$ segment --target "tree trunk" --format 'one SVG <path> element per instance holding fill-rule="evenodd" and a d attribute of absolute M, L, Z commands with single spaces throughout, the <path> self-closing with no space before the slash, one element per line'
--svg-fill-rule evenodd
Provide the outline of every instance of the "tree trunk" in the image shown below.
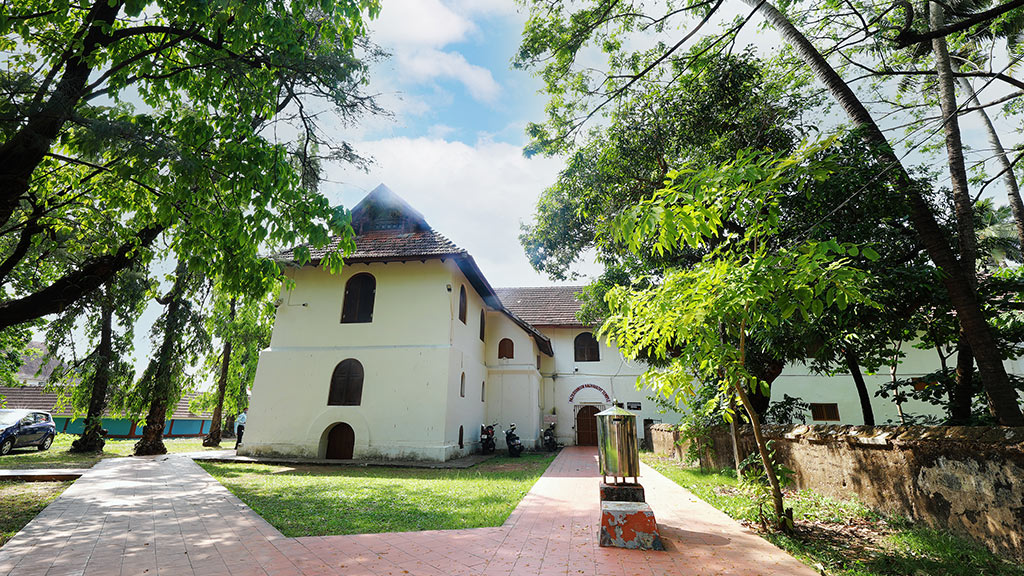
<path fill-rule="evenodd" d="M 97 349 L 96 366 L 92 380 L 89 407 L 81 436 L 73 442 L 69 451 L 74 453 L 93 452 L 101 452 L 105 445 L 105 431 L 102 425 L 102 417 L 107 405 L 107 394 L 110 378 L 110 366 L 112 358 L 112 322 L 114 310 L 111 282 L 105 284 L 101 308 L 101 318 L 100 339 Z"/>
<path fill-rule="evenodd" d="M 230 336 L 226 336 L 224 342 L 222 352 L 222 363 L 220 375 L 218 381 L 218 389 L 217 402 L 213 412 L 210 433 L 203 439 L 203 446 L 212 447 L 218 447 L 221 441 L 222 429 L 221 424 L 223 407 L 229 372 L 232 345 Z M 235 318 L 236 300 L 233 296 L 230 302 L 229 322 L 233 322 Z"/>
<path fill-rule="evenodd" d="M 163 441 L 163 431 L 166 421 L 167 410 L 174 399 L 174 381 L 177 376 L 172 368 L 177 348 L 176 343 L 182 329 L 185 313 L 184 305 L 185 287 L 188 281 L 188 271 L 186 261 L 180 259 L 176 267 L 175 280 L 168 298 L 163 340 L 157 354 L 142 378 L 152 378 L 150 406 L 146 418 L 142 436 L 134 447 L 134 456 L 161 454 L 167 453 Z"/>
<path fill-rule="evenodd" d="M 1008 202 L 1011 209 L 1014 220 L 1021 252 L 1024 253 L 1024 203 L 1021 198 L 1018 181 L 1010 161 L 1003 147 L 998 133 L 993 123 L 978 99 L 969 80 L 965 78 L 959 78 L 959 83 L 967 95 L 971 105 L 976 108 L 982 120 L 986 130 L 989 142 L 991 144 L 997 165 L 1000 169 L 1006 186 Z"/>
<path fill-rule="evenodd" d="M 732 417 L 730 423 L 732 446 L 736 476 L 737 480 L 742 479 L 741 468 L 741 459 L 739 449 L 739 433 L 738 426 L 739 414 L 736 409 L 736 400 L 734 394 L 730 399 L 730 409 L 732 412 Z"/>
<path fill-rule="evenodd" d="M 958 231 L 960 264 L 966 277 L 972 288 L 976 287 L 977 240 L 973 216 L 973 201 L 970 194 L 964 159 L 961 133 L 959 127 L 958 112 L 953 75 L 945 37 L 939 36 L 932 41 L 941 111 L 944 119 L 943 127 Z M 942 29 L 945 24 L 944 6 L 930 0 L 929 4 L 930 24 L 932 30 Z"/>
<path fill-rule="evenodd" d="M 864 425 L 871 426 L 875 426 L 875 420 L 869 394 L 860 369 L 858 356 L 852 348 L 848 347 L 844 350 L 844 355 L 846 362 L 854 381 L 858 394 L 863 415 Z"/>
<path fill-rule="evenodd" d="M 942 278 L 963 329 L 973 350 L 986 391 L 990 408 L 1003 426 L 1024 426 L 1024 419 L 1016 392 L 1010 385 L 995 338 L 982 310 L 979 299 L 964 270 L 956 258 L 944 233 L 937 222 L 917 183 L 909 175 L 869 113 L 851 89 L 807 38 L 780 12 L 770 3 L 759 0 L 742 0 L 747 4 L 758 9 L 761 14 L 793 47 L 795 51 L 830 92 L 862 134 L 866 142 L 872 144 L 880 158 L 894 167 L 894 185 L 904 193 L 909 205 L 912 223 L 920 241 L 933 261 L 943 272 Z"/>
<path fill-rule="evenodd" d="M 774 512 L 780 529 L 788 533 L 792 531 L 792 512 L 785 509 L 780 483 L 775 472 L 774 464 L 769 455 L 766 441 L 762 433 L 760 420 L 741 383 L 734 383 L 733 386 L 749 417 L 758 450 L 771 488 Z"/>
<path fill-rule="evenodd" d="M 962 334 L 957 346 L 957 359 L 956 376 L 953 389 L 950 395 L 950 417 L 949 424 L 964 426 L 970 423 L 972 412 L 972 404 L 974 393 L 974 381 L 973 374 L 974 370 L 972 349 Z"/>

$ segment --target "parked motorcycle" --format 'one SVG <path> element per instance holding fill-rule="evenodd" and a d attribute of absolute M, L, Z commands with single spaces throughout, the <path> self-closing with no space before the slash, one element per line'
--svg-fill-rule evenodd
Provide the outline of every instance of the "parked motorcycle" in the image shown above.
<path fill-rule="evenodd" d="M 543 429 L 542 434 L 542 443 L 545 449 L 550 452 L 555 452 L 558 448 L 557 439 L 555 433 L 555 423 L 551 423 L 547 428 Z"/>
<path fill-rule="evenodd" d="M 481 424 L 480 436 L 481 448 L 481 452 L 484 454 L 490 454 L 494 452 L 496 447 L 495 436 L 495 427 L 497 423 L 490 425 Z"/>
<path fill-rule="evenodd" d="M 524 448 L 518 436 L 515 432 L 516 427 L 515 423 L 511 423 L 509 429 L 505 431 L 505 438 L 508 449 L 509 457 L 519 457 L 523 451 Z"/>

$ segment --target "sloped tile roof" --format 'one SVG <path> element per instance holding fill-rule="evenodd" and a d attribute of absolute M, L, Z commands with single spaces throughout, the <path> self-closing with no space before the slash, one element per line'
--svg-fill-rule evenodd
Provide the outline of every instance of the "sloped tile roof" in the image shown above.
<path fill-rule="evenodd" d="M 575 298 L 582 290 L 582 286 L 552 286 L 548 287 L 530 287 L 496 288 L 495 291 L 504 306 L 528 323 L 535 326 L 584 327 L 576 316 L 581 307 L 581 302 Z"/>
<path fill-rule="evenodd" d="M 344 258 L 346 262 L 364 262 L 403 259 L 434 258 L 456 255 L 466 254 L 465 250 L 457 246 L 445 237 L 431 229 L 411 232 L 400 230 L 375 230 L 356 235 L 356 252 Z M 334 237 L 327 247 L 316 249 L 310 249 L 311 263 L 316 266 L 325 255 L 337 249 L 340 238 Z M 277 254 L 272 258 L 282 262 L 295 262 L 294 248 Z"/>
<path fill-rule="evenodd" d="M 22 365 L 15 376 L 16 380 L 36 380 L 45 381 L 49 379 L 52 373 L 60 363 L 54 358 L 50 358 L 44 367 L 43 361 L 46 356 L 47 351 L 44 343 L 32 341 L 28 344 L 25 352 L 22 356 Z"/>
<path fill-rule="evenodd" d="M 21 387 L 0 387 L 0 395 L 6 399 L 5 409 L 24 409 L 48 411 L 55 416 L 71 416 L 71 409 L 65 405 L 59 412 L 54 410 L 57 400 L 57 393 L 44 391 L 44 386 L 36 385 L 30 385 Z M 180 419 L 210 418 L 210 413 L 198 414 L 191 413 L 188 408 L 190 400 L 195 397 L 198 393 L 190 393 L 183 396 L 176 406 L 172 415 L 167 418 Z M 104 412 L 104 417 L 116 417 L 108 412 Z"/>

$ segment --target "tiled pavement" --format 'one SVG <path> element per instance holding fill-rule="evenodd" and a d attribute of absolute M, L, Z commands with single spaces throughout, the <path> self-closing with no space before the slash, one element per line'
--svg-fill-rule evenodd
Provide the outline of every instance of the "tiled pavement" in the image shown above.
<path fill-rule="evenodd" d="M 285 538 L 186 457 L 104 459 L 74 484 L 0 550 L 0 574 L 41 576 L 90 575 L 328 576 L 422 575 L 426 576 L 493 575 L 743 575 L 815 576 L 816 572 L 742 527 L 645 465 L 641 479 L 669 550 L 663 553 L 601 548 L 597 546 L 598 507 L 596 451 L 586 448 L 565 448 L 501 528 L 323 537 Z"/>

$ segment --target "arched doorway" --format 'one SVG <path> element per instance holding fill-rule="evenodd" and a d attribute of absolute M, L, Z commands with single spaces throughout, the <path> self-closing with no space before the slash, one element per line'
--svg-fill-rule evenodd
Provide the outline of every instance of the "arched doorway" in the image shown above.
<path fill-rule="evenodd" d="M 354 446 L 354 431 L 351 426 L 346 423 L 337 423 L 328 433 L 327 445 L 325 457 L 328 459 L 352 459 Z"/>
<path fill-rule="evenodd" d="M 600 410 L 598 406 L 587 405 L 579 408 L 576 415 L 576 444 L 579 446 L 597 446 L 598 442 L 597 433 L 597 424 L 595 416 Z"/>

